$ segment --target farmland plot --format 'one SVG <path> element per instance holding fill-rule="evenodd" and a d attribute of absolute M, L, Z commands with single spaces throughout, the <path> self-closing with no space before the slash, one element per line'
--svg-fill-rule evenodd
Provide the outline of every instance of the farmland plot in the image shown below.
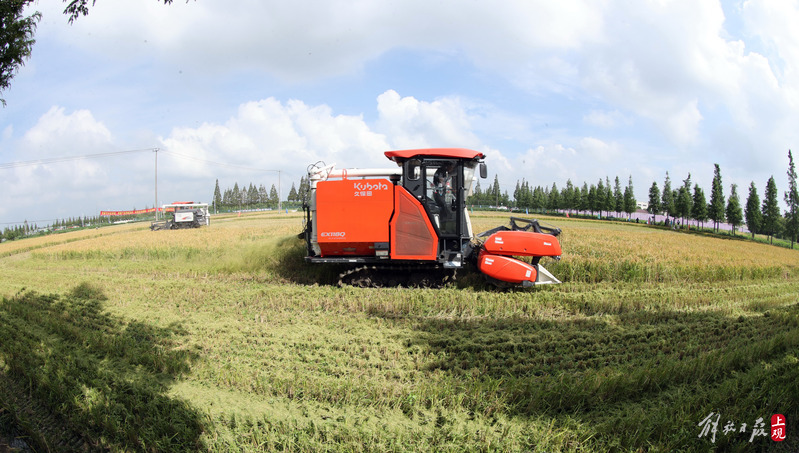
<path fill-rule="evenodd" d="M 796 450 L 799 438 L 789 426 L 787 440 L 775 443 L 770 437 L 771 414 L 799 417 L 799 252 L 746 242 L 690 235 L 630 225 L 564 219 L 550 220 L 563 229 L 564 259 L 544 264 L 566 283 L 530 291 L 497 292 L 479 278 L 461 274 L 458 285 L 440 290 L 335 288 L 337 270 L 305 266 L 302 243 L 293 237 L 302 228 L 300 215 L 266 214 L 215 219 L 209 229 L 155 232 L 131 225 L 0 244 L 0 407 L 30 433 L 32 444 L 58 449 L 181 451 L 343 450 L 362 451 L 595 451 Z M 500 216 L 473 216 L 477 232 L 504 222 Z"/>

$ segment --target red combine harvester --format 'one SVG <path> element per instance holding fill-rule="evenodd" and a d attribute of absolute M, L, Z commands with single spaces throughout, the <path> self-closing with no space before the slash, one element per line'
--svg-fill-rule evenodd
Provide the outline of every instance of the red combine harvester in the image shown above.
<path fill-rule="evenodd" d="M 440 286 L 454 279 L 457 270 L 471 262 L 496 285 L 525 287 L 561 282 L 538 263 L 542 257 L 560 258 L 562 248 L 557 238 L 561 229 L 542 227 L 537 220 L 511 217 L 510 227 L 501 226 L 474 236 L 465 200 L 471 193 L 476 169 L 484 179 L 487 173 L 483 154 L 473 150 L 457 148 L 435 148 L 384 152 L 386 157 L 398 164 L 397 169 L 342 169 L 316 164 L 309 167 L 310 195 L 305 205 L 306 227 L 300 236 L 307 241 L 307 262 L 345 265 L 346 270 L 341 273 L 339 283 L 365 287 L 406 285 L 421 286 Z M 530 263 L 513 257 L 530 257 Z"/>

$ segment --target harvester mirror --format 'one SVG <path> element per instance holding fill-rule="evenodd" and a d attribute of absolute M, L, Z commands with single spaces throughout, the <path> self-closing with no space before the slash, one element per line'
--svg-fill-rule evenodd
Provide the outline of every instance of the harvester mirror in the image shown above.
<path fill-rule="evenodd" d="M 483 179 L 486 179 L 487 177 L 487 165 L 483 162 L 481 162 L 479 166 L 480 177 Z"/>

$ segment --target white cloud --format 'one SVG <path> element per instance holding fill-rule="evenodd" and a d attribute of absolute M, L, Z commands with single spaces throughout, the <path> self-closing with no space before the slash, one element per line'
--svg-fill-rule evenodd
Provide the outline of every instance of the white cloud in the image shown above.
<path fill-rule="evenodd" d="M 89 111 L 81 109 L 66 115 L 64 107 L 54 106 L 39 119 L 35 126 L 26 132 L 22 140 L 22 147 L 27 156 L 36 156 L 34 157 L 81 155 L 100 150 L 107 151 L 111 141 L 111 133 L 102 122 L 97 121 Z"/>
<path fill-rule="evenodd" d="M 602 140 L 592 137 L 585 137 L 580 140 L 579 145 L 580 153 L 590 158 L 589 162 L 609 165 L 619 161 L 622 154 L 621 147 L 616 143 L 608 143 Z"/>
<path fill-rule="evenodd" d="M 458 98 L 449 97 L 441 98 L 431 102 L 420 101 L 412 97 L 402 97 L 395 91 L 389 90 L 378 96 L 379 129 L 386 134 L 394 147 L 409 149 L 427 147 L 475 147 L 479 145 L 479 141 L 472 131 L 471 119 L 467 110 Z"/>
<path fill-rule="evenodd" d="M 100 2 L 70 27 L 58 2 L 33 4 L 45 13 L 33 58 L 17 81 L 31 80 L 28 99 L 68 106 L 51 109 L 30 128 L 42 110 L 3 129 L 3 147 L 32 158 L 131 148 L 114 142 L 134 133 L 121 127 L 142 130 L 143 136 L 161 137 L 163 149 L 200 158 L 264 169 L 280 168 L 298 179 L 307 164 L 320 159 L 348 167 L 386 165 L 383 150 L 432 146 L 466 146 L 486 152 L 490 167 L 503 175 L 503 184 L 532 171 L 537 181 L 570 178 L 581 181 L 628 171 L 660 175 L 670 168 L 720 161 L 724 170 L 763 182 L 763 175 L 784 173 L 785 150 L 799 142 L 799 79 L 796 75 L 799 58 L 799 8 L 795 2 L 775 0 L 747 1 L 725 11 L 741 19 L 743 33 L 732 29 L 721 3 L 715 1 L 599 0 L 480 2 L 410 0 L 396 3 L 335 0 L 323 3 L 306 0 L 283 2 L 205 0 L 164 5 L 159 1 L 118 0 Z M 456 63 L 465 76 L 454 73 L 452 89 L 398 86 L 397 66 L 381 66 L 393 51 Z M 164 190 L 188 177 L 199 182 L 227 170 L 163 154 Z M 63 68 L 35 58 L 49 41 Z M 232 168 L 225 176 L 243 182 L 256 178 Z M 25 178 L 53 178 L 42 169 L 27 168 Z M 151 157 L 143 158 L 135 173 L 149 172 Z M 356 105 L 355 98 L 372 100 L 377 96 L 376 121 L 374 104 Z M 131 193 L 139 189 L 116 183 L 113 190 Z M 260 90 L 237 91 L 239 80 Z M 74 55 L 87 66 L 67 68 Z M 206 104 L 202 110 L 190 119 L 192 105 Z M 313 106 L 306 102 L 305 88 L 314 93 Z M 487 90 L 467 86 L 484 80 Z M 336 113 L 343 103 L 351 115 Z M 105 119 L 97 122 L 88 109 Z M 59 81 L 42 77 L 56 73 Z M 131 102 L 140 109 L 129 113 Z M 177 89 L 185 97 L 171 97 Z"/>
<path fill-rule="evenodd" d="M 763 160 L 786 162 L 787 149 L 794 147 L 799 140 L 799 130 L 795 127 L 799 120 L 799 31 L 796 26 L 799 16 L 799 4 L 793 1 L 766 0 L 743 2 L 741 9 L 747 33 L 764 44 L 763 55 L 748 55 L 748 65 L 742 67 L 741 78 L 743 90 L 736 106 L 740 114 L 740 122 L 751 142 L 755 143 L 757 156 L 753 157 L 759 167 L 765 167 Z"/>
<path fill-rule="evenodd" d="M 583 116 L 583 121 L 587 124 L 599 127 L 605 129 L 612 129 L 620 125 L 625 125 L 631 122 L 627 117 L 618 110 L 606 111 L 593 110 Z"/>
<path fill-rule="evenodd" d="M 798 83 L 795 77 L 799 63 L 799 30 L 795 27 L 799 20 L 799 6 L 795 1 L 777 0 L 763 0 L 757 1 L 747 0 L 742 3 L 741 9 L 745 28 L 749 34 L 758 38 L 763 42 L 774 72 L 780 74 L 780 78 L 794 86 Z"/>
<path fill-rule="evenodd" d="M 298 182 L 309 164 L 321 161 L 343 168 L 352 167 L 389 166 L 381 152 L 390 149 L 384 136 L 372 130 L 360 116 L 335 115 L 327 105 L 309 106 L 297 99 L 282 103 L 273 98 L 241 104 L 236 115 L 221 124 L 204 124 L 196 128 L 175 128 L 162 142 L 164 150 L 180 155 L 166 155 L 180 163 L 182 168 L 191 167 L 191 173 L 181 175 L 181 179 L 191 181 L 196 193 L 204 194 L 205 185 L 218 178 L 222 187 L 235 184 L 278 185 L 276 170 L 281 171 L 281 183 L 287 193 L 292 182 Z M 183 156 L 189 156 L 195 160 L 188 160 Z M 220 166 L 208 162 L 226 164 Z"/>
<path fill-rule="evenodd" d="M 255 177 L 258 170 L 280 169 L 298 180 L 304 173 L 307 166 L 319 160 L 337 164 L 340 168 L 389 167 L 394 166 L 383 156 L 384 151 L 395 149 L 429 147 L 468 147 L 481 148 L 482 144 L 472 131 L 469 114 L 457 98 L 442 98 L 429 102 L 401 96 L 392 89 L 377 97 L 378 118 L 375 124 L 367 124 L 362 116 L 336 115 L 328 105 L 310 106 L 299 100 L 293 100 L 283 103 L 273 98 L 245 103 L 239 107 L 237 114 L 221 124 L 207 123 L 195 128 L 176 128 L 166 137 L 161 140 L 164 150 L 193 157 L 194 161 L 186 161 L 181 168 L 189 168 L 194 177 L 211 177 L 223 173 L 229 178 L 238 173 L 240 182 L 252 176 L 242 174 L 240 170 L 209 165 L 207 161 L 244 165 L 253 169 Z"/>
<path fill-rule="evenodd" d="M 39 216 L 76 215 L 70 208 L 85 201 L 87 194 L 96 194 L 112 185 L 115 158 L 103 159 L 75 159 L 49 163 L 33 163 L 7 170 L 6 185 L 1 195 L 0 214 L 18 212 L 30 218 L 35 216 L 24 212 L 36 212 Z M 17 161 L 26 162 L 88 155 L 113 151 L 113 141 L 111 132 L 87 110 L 79 110 L 69 113 L 62 107 L 54 106 L 39 118 L 36 124 L 15 143 Z"/>
<path fill-rule="evenodd" d="M 463 56 L 484 72 L 531 93 L 579 98 L 586 96 L 603 104 L 602 110 L 626 112 L 647 119 L 673 145 L 684 148 L 700 145 L 707 109 L 729 110 L 728 117 L 757 133 L 766 133 L 776 124 L 769 112 L 794 111 L 799 91 L 784 85 L 794 73 L 799 54 L 793 17 L 798 17 L 796 5 L 785 1 L 746 2 L 740 7 L 750 34 L 761 38 L 775 54 L 767 59 L 747 51 L 745 43 L 729 37 L 721 4 L 713 1 L 650 1 L 630 2 L 618 0 L 516 1 L 498 3 L 412 0 L 398 4 L 336 0 L 322 3 L 306 0 L 288 3 L 245 0 L 230 3 L 218 0 L 172 4 L 119 0 L 97 3 L 88 15 L 69 27 L 60 12 L 61 5 L 41 5 L 56 26 L 42 26 L 74 49 L 90 50 L 111 61 L 155 61 L 196 77 L 218 77 L 250 70 L 263 71 L 290 84 L 360 72 L 365 64 L 396 48 Z M 784 69 L 778 86 L 771 71 L 778 66 Z"/>
<path fill-rule="evenodd" d="M 261 68 L 286 79 L 303 79 L 357 72 L 366 60 L 372 59 L 393 48 L 406 48 L 466 52 L 482 65 L 508 67 L 514 61 L 529 61 L 530 56 L 540 51 L 577 48 L 595 37 L 600 25 L 602 2 L 571 0 L 554 3 L 546 0 L 505 2 L 496 4 L 480 2 L 466 3 L 454 0 L 431 3 L 423 0 L 413 0 L 397 4 L 378 2 L 337 0 L 321 3 L 311 0 L 300 0 L 288 3 L 252 0 L 228 1 L 175 2 L 167 7 L 156 2 L 145 3 L 135 0 L 117 0 L 95 4 L 87 17 L 81 17 L 70 28 L 60 14 L 61 5 L 41 5 L 48 17 L 58 18 L 54 33 L 71 45 L 101 53 L 115 59 L 158 55 L 163 61 L 218 72 L 256 67 Z"/>
<path fill-rule="evenodd" d="M 517 175 L 516 181 L 523 178 L 533 186 L 549 186 L 554 182 L 564 183 L 569 179 L 574 180 L 576 167 L 575 163 L 578 162 L 579 154 L 576 149 L 558 144 L 542 145 L 529 150 L 516 161 Z"/>

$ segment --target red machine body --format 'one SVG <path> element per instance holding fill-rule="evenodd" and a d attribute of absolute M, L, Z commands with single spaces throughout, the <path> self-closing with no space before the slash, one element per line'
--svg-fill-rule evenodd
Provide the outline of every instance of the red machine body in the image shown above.
<path fill-rule="evenodd" d="M 341 275 L 359 275 L 357 281 L 374 285 L 377 280 L 396 281 L 398 272 L 423 273 L 427 271 L 445 278 L 456 270 L 471 262 L 492 281 L 504 284 L 527 286 L 544 283 L 560 283 L 557 279 L 539 265 L 541 257 L 561 257 L 561 246 L 556 236 L 561 230 L 540 227 L 536 220 L 511 218 L 511 227 L 501 227 L 473 236 L 465 199 L 470 193 L 477 168 L 485 178 L 485 166 L 482 153 L 462 148 L 436 148 L 385 152 L 386 157 L 398 164 L 399 169 L 356 169 L 336 170 L 334 166 L 314 167 L 308 172 L 311 185 L 310 201 L 305 206 L 307 218 L 306 229 L 301 235 L 307 240 L 308 262 L 344 264 L 352 268 Z M 531 257 L 527 262 L 513 257 Z"/>

